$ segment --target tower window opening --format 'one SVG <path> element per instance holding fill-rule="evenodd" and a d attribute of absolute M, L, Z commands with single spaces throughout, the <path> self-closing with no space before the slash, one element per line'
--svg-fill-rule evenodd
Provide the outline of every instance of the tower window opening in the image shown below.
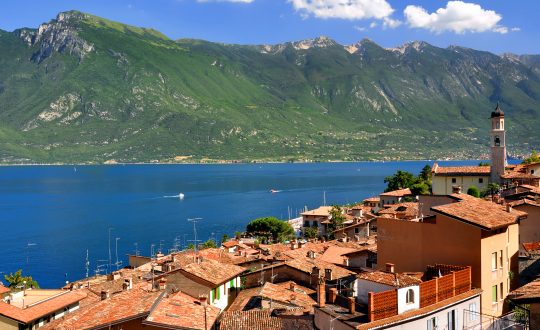
<path fill-rule="evenodd" d="M 495 136 L 494 142 L 495 146 L 500 146 L 500 140 L 499 136 Z"/>

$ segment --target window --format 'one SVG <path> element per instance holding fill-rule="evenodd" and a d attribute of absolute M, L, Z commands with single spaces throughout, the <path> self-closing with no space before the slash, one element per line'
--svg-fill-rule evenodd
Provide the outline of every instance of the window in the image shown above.
<path fill-rule="evenodd" d="M 496 129 L 500 129 L 500 122 L 497 122 L 496 125 Z"/>
<path fill-rule="evenodd" d="M 437 328 L 437 319 L 438 318 L 434 317 L 427 320 L 427 330 L 436 330 Z"/>
<path fill-rule="evenodd" d="M 500 283 L 499 299 L 502 300 L 504 295 L 503 282 Z"/>
<path fill-rule="evenodd" d="M 504 251 L 500 250 L 499 261 L 499 268 L 503 268 L 503 252 Z"/>
<path fill-rule="evenodd" d="M 492 303 L 497 303 L 498 299 L 497 298 L 497 285 L 493 285 L 495 286 L 492 286 Z"/>
<path fill-rule="evenodd" d="M 354 233 L 356 234 L 360 233 L 360 228 L 359 227 L 355 227 L 354 229 Z"/>
<path fill-rule="evenodd" d="M 233 279 L 232 278 L 229 282 L 229 286 L 230 288 L 234 288 L 235 286 L 235 280 Z"/>
<path fill-rule="evenodd" d="M 500 146 L 500 138 L 497 136 L 495 136 L 494 142 L 495 146 Z"/>
<path fill-rule="evenodd" d="M 450 330 L 455 330 L 457 329 L 456 320 L 456 310 L 452 310 L 447 313 L 448 324 L 447 329 Z"/>
<path fill-rule="evenodd" d="M 304 227 L 309 227 L 310 226 L 310 222 L 308 221 L 304 221 Z"/>
<path fill-rule="evenodd" d="M 477 317 L 477 306 L 475 302 L 469 304 L 469 321 L 476 321 Z"/>
<path fill-rule="evenodd" d="M 533 168 L 530 172 L 531 175 L 534 174 L 534 173 L 535 172 Z"/>
<path fill-rule="evenodd" d="M 478 182 L 481 184 L 483 183 L 483 178 L 479 178 Z"/>
<path fill-rule="evenodd" d="M 452 183 L 456 183 L 457 181 L 457 179 L 456 178 L 452 178 Z"/>
<path fill-rule="evenodd" d="M 406 303 L 409 304 L 413 304 L 414 302 L 414 290 L 409 288 L 406 294 Z"/>
<path fill-rule="evenodd" d="M 493 252 L 495 253 L 492 253 L 492 270 L 497 270 L 497 252 Z"/>

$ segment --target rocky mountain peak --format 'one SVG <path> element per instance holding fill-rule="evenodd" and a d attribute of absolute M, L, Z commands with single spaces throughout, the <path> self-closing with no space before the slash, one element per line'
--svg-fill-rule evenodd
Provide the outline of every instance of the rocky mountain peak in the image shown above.
<path fill-rule="evenodd" d="M 413 41 L 406 43 L 398 47 L 392 48 L 387 48 L 387 50 L 391 51 L 397 54 L 402 55 L 406 54 L 412 51 L 421 52 L 428 46 L 430 46 L 431 45 L 426 42 L 422 41 Z"/>
<path fill-rule="evenodd" d="M 94 45 L 83 39 L 78 35 L 77 26 L 76 22 L 86 18 L 86 14 L 75 11 L 64 12 L 59 13 L 56 18 L 47 23 L 41 24 L 37 30 L 25 29 L 18 30 L 19 37 L 31 47 L 35 46 L 38 48 L 32 55 L 31 60 L 37 63 L 40 63 L 52 55 L 54 52 L 67 53 L 77 57 L 80 61 L 89 53 L 94 50 Z"/>
<path fill-rule="evenodd" d="M 312 39 L 308 39 L 295 42 L 292 43 L 293 47 L 297 50 L 305 50 L 313 48 L 324 48 L 333 46 L 337 45 L 337 42 L 326 36 L 319 36 L 319 37 Z"/>

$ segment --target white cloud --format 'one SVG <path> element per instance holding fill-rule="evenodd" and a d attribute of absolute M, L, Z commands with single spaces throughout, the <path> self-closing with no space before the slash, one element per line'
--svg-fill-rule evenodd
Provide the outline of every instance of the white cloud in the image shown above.
<path fill-rule="evenodd" d="M 369 27 L 373 29 L 374 28 L 378 26 L 378 23 L 376 22 L 371 22 L 369 26 Z"/>
<path fill-rule="evenodd" d="M 394 19 L 388 17 L 384 17 L 386 18 L 383 18 L 383 28 L 395 28 L 401 25 L 402 23 L 400 20 Z"/>
<path fill-rule="evenodd" d="M 492 10 L 485 10 L 480 5 L 473 3 L 468 3 L 461 1 L 448 1 L 446 8 L 440 8 L 430 14 L 423 7 L 411 5 L 407 6 L 404 11 L 404 15 L 409 26 L 415 28 L 423 28 L 438 33 L 449 31 L 461 34 L 468 32 L 482 32 L 491 31 L 504 34 L 508 32 L 508 28 L 498 25 L 499 21 L 503 18 L 501 15 Z"/>
<path fill-rule="evenodd" d="M 200 3 L 217 2 L 222 2 L 239 3 L 251 3 L 255 0 L 198 0 L 196 1 Z"/>
<path fill-rule="evenodd" d="M 394 10 L 386 0 L 287 0 L 292 4 L 295 9 L 303 14 L 311 15 L 318 18 L 327 19 L 333 18 L 353 20 L 368 19 L 374 18 L 377 19 L 382 19 L 391 15 Z"/>
<path fill-rule="evenodd" d="M 354 29 L 360 32 L 363 32 L 367 30 L 366 27 L 358 26 L 354 26 Z"/>
<path fill-rule="evenodd" d="M 517 27 L 514 27 L 512 28 L 511 29 L 512 32 L 517 32 L 521 31 L 521 28 Z"/>

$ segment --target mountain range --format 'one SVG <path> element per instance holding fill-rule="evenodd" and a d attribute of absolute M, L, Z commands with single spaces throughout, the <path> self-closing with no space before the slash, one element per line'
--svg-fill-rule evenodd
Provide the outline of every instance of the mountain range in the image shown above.
<path fill-rule="evenodd" d="M 64 12 L 36 29 L 23 28 L 10 32 L 0 30 L 0 163 L 68 163 L 200 161 L 302 161 L 482 158 L 488 155 L 489 116 L 498 101 L 505 112 L 507 120 L 507 139 L 511 155 L 522 156 L 539 147 L 540 55 L 495 54 L 456 46 L 441 48 L 417 40 L 396 48 L 384 48 L 367 39 L 346 47 L 326 37 L 274 45 L 231 45 L 191 39 L 172 40 L 156 30 L 130 26 L 77 11 Z"/>

